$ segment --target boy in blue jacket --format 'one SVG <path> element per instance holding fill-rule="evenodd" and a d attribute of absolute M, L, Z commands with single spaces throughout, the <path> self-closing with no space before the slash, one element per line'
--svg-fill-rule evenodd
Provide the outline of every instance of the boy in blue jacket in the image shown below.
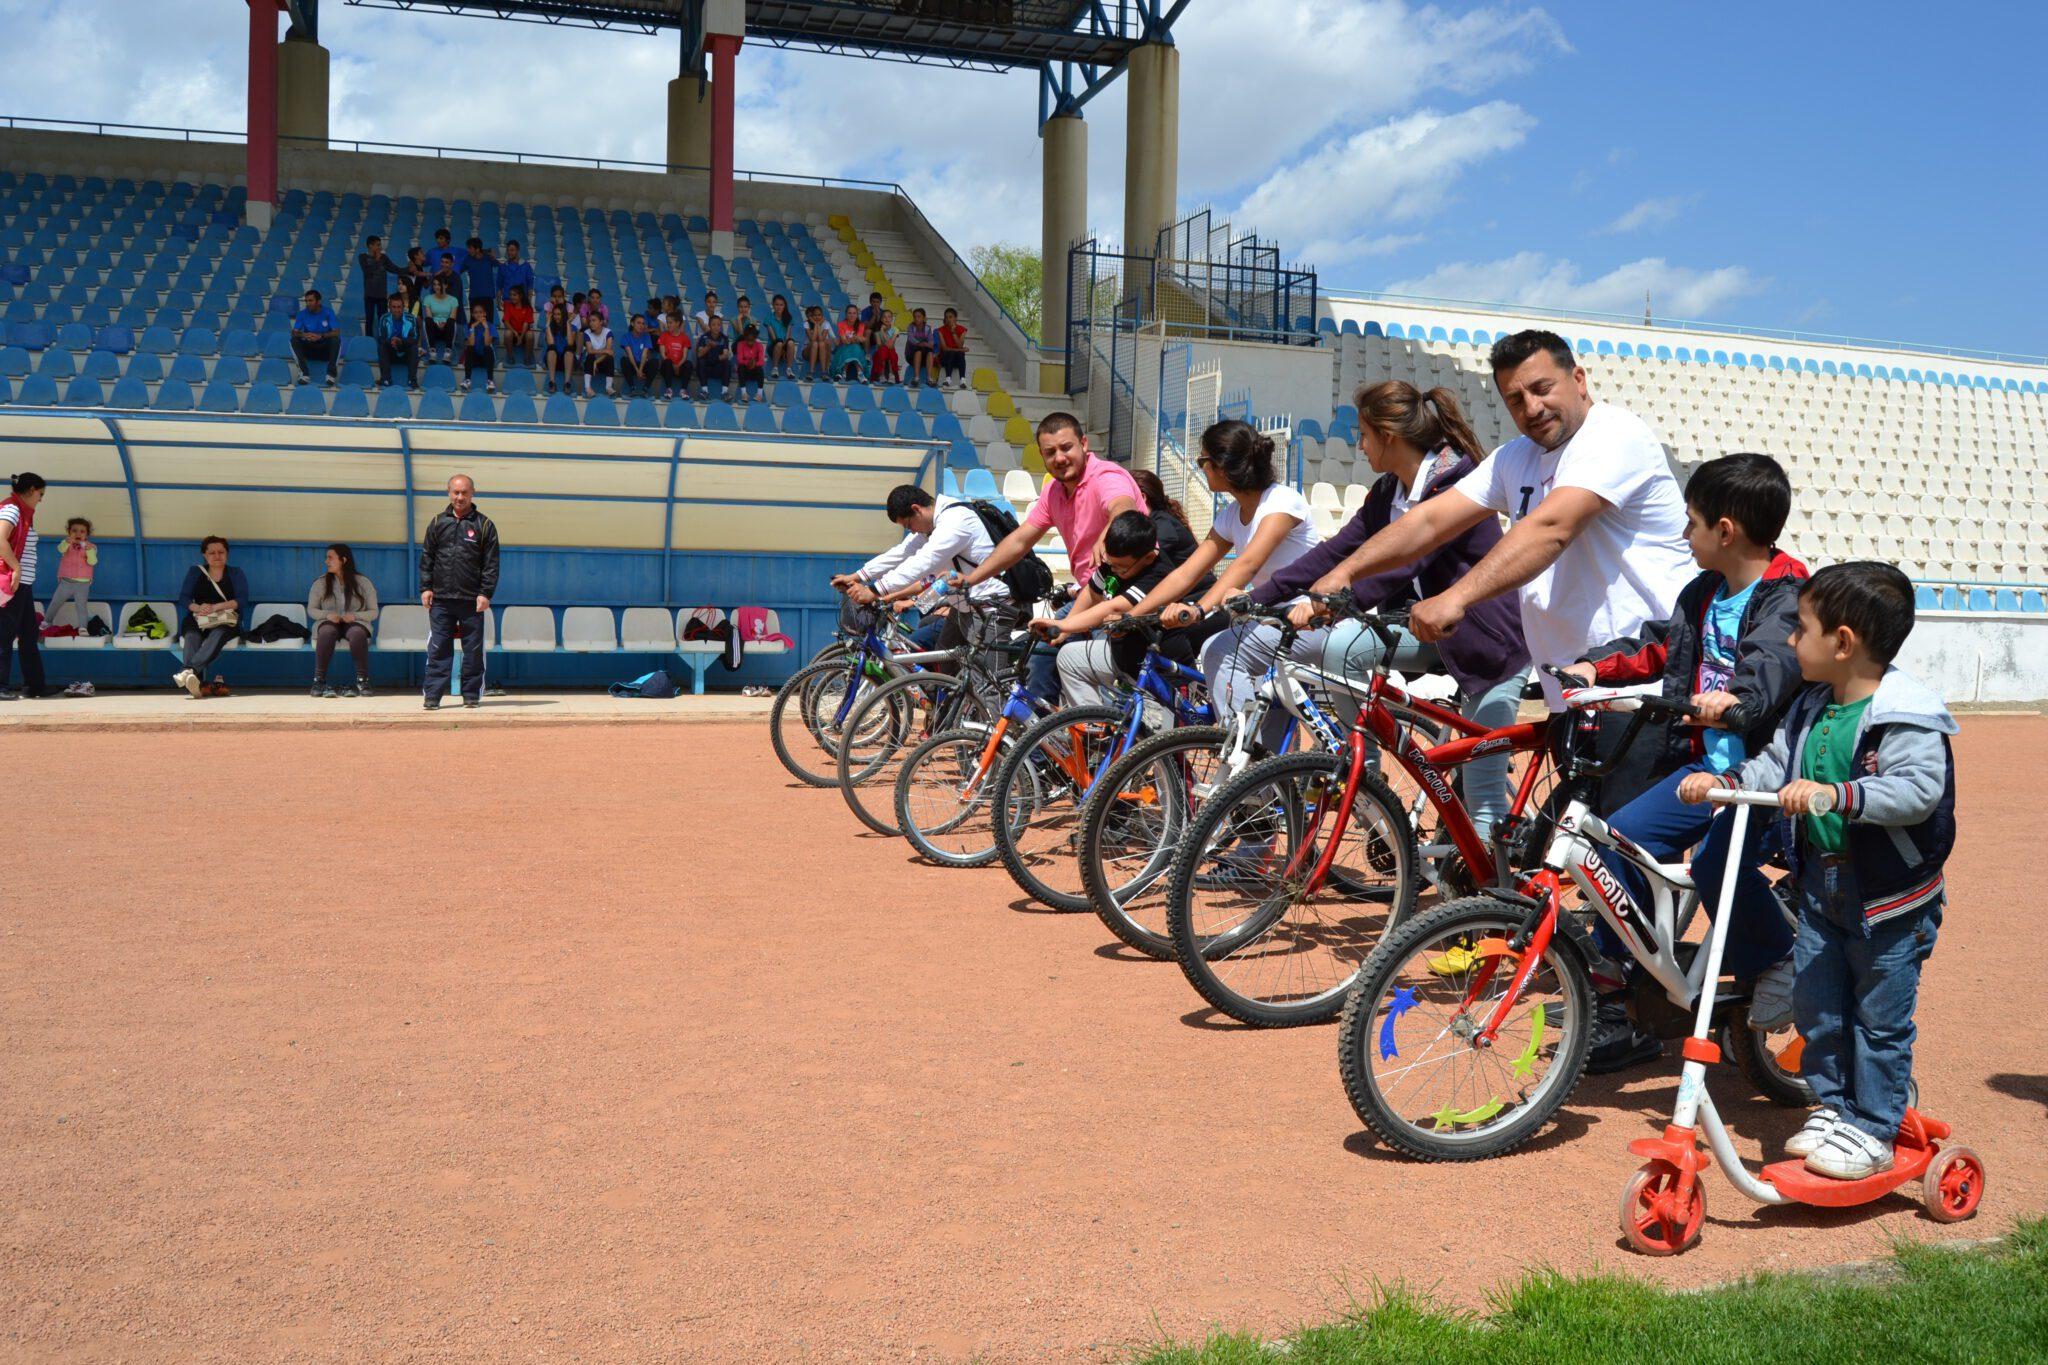
<path fill-rule="evenodd" d="M 1656 784 L 1606 819 L 1609 829 L 1660 862 L 1674 862 L 1698 844 L 1693 875 L 1718 875 L 1727 858 L 1726 837 L 1711 810 L 1679 801 L 1678 787 L 1690 774 L 1727 772 L 1764 748 L 1802 683 L 1791 643 L 1806 566 L 1776 546 L 1791 506 L 1790 480 L 1778 462 L 1764 454 L 1736 453 L 1710 461 L 1696 469 L 1685 488 L 1688 546 L 1702 572 L 1682 590 L 1669 620 L 1646 624 L 1641 637 L 1611 641 L 1568 670 L 1588 682 L 1618 686 L 1661 679 L 1664 697 L 1693 704 L 1702 724 L 1671 727 Z M 1791 930 L 1760 870 L 1769 823 L 1756 821 L 1735 865 L 1743 870 L 1738 884 L 1725 966 L 1738 980 L 1755 982 L 1750 1011 L 1752 1025 L 1766 1031 L 1781 1027 L 1791 1015 Z M 1587 1068 L 1596 1073 L 1619 1070 L 1661 1055 L 1661 1042 L 1631 1022 L 1620 991 L 1609 989 Z M 1633 867 L 1617 858 L 1606 861 L 1647 913 L 1649 888 Z M 1603 920 L 1596 931 L 1610 958 L 1626 962 L 1626 954 Z M 1656 742 L 1649 731 L 1637 743 Z"/>
<path fill-rule="evenodd" d="M 1823 568 L 1801 589 L 1793 645 L 1807 688 L 1796 697 L 1767 748 L 1732 772 L 1691 774 L 1680 786 L 1681 800 L 1699 803 L 1717 786 L 1777 792 L 1791 829 L 1784 835 L 1801 912 L 1794 953 L 1793 1016 L 1805 1041 L 1801 1070 L 1820 1105 L 1785 1149 L 1817 1174 L 1853 1181 L 1887 1170 L 1907 1102 L 1918 981 L 1943 915 L 1945 862 L 1955 842 L 1953 719 L 1933 690 L 1890 664 L 1912 628 L 1914 607 L 1912 582 L 1893 565 L 1863 560 Z M 1813 798 L 1824 791 L 1834 799 L 1830 814 L 1812 814 Z M 1702 879 L 1703 898 L 1715 894 Z"/>

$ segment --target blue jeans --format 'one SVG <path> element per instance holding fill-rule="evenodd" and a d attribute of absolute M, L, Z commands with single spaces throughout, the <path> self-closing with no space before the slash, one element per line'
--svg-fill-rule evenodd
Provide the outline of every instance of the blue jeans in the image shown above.
<path fill-rule="evenodd" d="M 476 610 L 474 599 L 445 600 L 437 596 L 429 610 L 430 631 L 424 669 L 424 700 L 438 704 L 450 688 L 455 642 L 458 636 L 462 643 L 461 693 L 466 703 L 480 701 L 484 680 L 485 614 Z"/>
<path fill-rule="evenodd" d="M 1213 699 L 1222 715 L 1234 715 L 1255 697 L 1262 678 L 1275 661 L 1282 632 L 1276 626 L 1263 622 L 1246 627 L 1233 626 L 1210 636 L 1200 649 L 1200 668 L 1209 680 Z M 1326 629 L 1320 628 L 1299 633 L 1290 652 L 1291 660 L 1317 667 L 1323 663 Z M 1260 738 L 1268 753 L 1278 753 L 1290 716 L 1276 706 L 1267 718 Z"/>
<path fill-rule="evenodd" d="M 1607 819 L 1608 826 L 1660 862 L 1671 863 L 1697 844 L 1699 848 L 1691 864 L 1702 907 L 1710 917 L 1718 908 L 1734 814 L 1711 804 L 1688 805 L 1678 801 L 1677 788 L 1686 776 L 1706 769 L 1694 762 L 1670 773 Z M 1776 847 L 1780 822 L 1774 810 L 1752 809 L 1744 846 L 1737 860 L 1737 881 L 1723 967 L 1739 980 L 1753 979 L 1793 949 L 1793 931 L 1762 873 L 1761 864 Z M 1651 906 L 1646 878 L 1618 857 L 1603 859 L 1646 912 Z M 1603 952 L 1625 961 L 1625 951 L 1603 920 L 1596 925 Z"/>
<path fill-rule="evenodd" d="M 1922 963 L 1932 951 L 1941 917 L 1939 905 L 1869 926 L 1867 936 L 1860 925 L 1861 909 L 1846 869 L 1809 856 L 1801 881 L 1802 914 L 1795 945 L 1794 1020 L 1805 1042 L 1801 1071 L 1821 1105 L 1834 1107 L 1846 1121 L 1887 1145 L 1894 1141 L 1906 1107 L 1915 1034 L 1914 1011 Z"/>
<path fill-rule="evenodd" d="M 916 652 L 929 652 L 937 649 L 939 638 L 946 625 L 946 619 L 941 616 L 933 616 L 922 622 L 910 635 L 910 640 Z"/>
<path fill-rule="evenodd" d="M 1507 813 L 1511 799 L 1508 780 L 1513 757 L 1511 751 L 1472 760 L 1460 768 L 1464 802 L 1481 839 L 1488 839 L 1493 825 Z M 1326 673 L 1362 679 L 1378 663 L 1386 648 L 1375 633 L 1356 620 L 1345 620 L 1328 628 L 1321 666 Z M 1460 714 L 1493 730 L 1515 723 L 1528 672 L 1525 668 L 1464 698 Z M 1405 629 L 1395 628 L 1396 641 L 1386 665 L 1410 677 L 1442 668 L 1437 647 L 1421 642 Z M 1331 699 L 1341 721 L 1348 726 L 1355 721 L 1358 707 L 1354 698 L 1333 689 Z"/>
<path fill-rule="evenodd" d="M 1042 641 L 1028 662 L 1026 686 L 1033 696 L 1050 708 L 1057 706 L 1062 696 L 1062 691 L 1057 662 L 1059 649 Z M 1053 619 L 1064 618 L 1073 607 L 1068 602 L 1052 614 Z"/>

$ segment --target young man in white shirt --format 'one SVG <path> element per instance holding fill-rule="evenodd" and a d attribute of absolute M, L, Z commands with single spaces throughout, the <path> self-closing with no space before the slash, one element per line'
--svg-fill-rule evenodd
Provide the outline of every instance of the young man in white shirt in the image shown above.
<path fill-rule="evenodd" d="M 916 595 L 925 584 L 943 574 L 963 574 L 988 558 L 995 546 L 978 513 L 968 502 L 944 494 L 934 495 L 917 486 L 905 484 L 890 491 L 886 515 L 906 532 L 898 544 L 870 559 L 855 573 L 832 580 L 858 605 L 885 603 Z M 941 622 L 927 622 L 914 636 L 922 648 L 950 648 L 961 641 L 959 627 L 949 616 Z M 976 584 L 967 594 L 972 602 L 1008 608 L 1011 594 L 1000 577 Z"/>

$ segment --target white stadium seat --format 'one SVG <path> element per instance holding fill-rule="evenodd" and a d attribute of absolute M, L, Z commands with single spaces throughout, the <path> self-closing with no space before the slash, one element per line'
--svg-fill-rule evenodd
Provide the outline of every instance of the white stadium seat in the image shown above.
<path fill-rule="evenodd" d="M 666 608 L 646 607 L 628 607 L 622 614 L 620 648 L 626 652 L 672 653 L 677 647 L 675 619 Z"/>
<path fill-rule="evenodd" d="M 618 636 L 611 608 L 582 606 L 565 608 L 561 623 L 562 647 L 565 651 L 595 653 L 616 651 L 619 647 Z"/>
<path fill-rule="evenodd" d="M 280 616 L 294 624 L 303 627 L 308 625 L 306 609 L 303 603 L 262 603 L 257 605 L 244 621 L 246 629 L 261 626 L 273 616 Z M 259 650 L 296 650 L 310 647 L 310 641 L 293 638 L 267 642 L 243 641 L 248 648 Z"/>
<path fill-rule="evenodd" d="M 377 623 L 376 642 L 378 649 L 392 651 L 424 651 L 428 646 L 429 623 L 426 609 L 415 604 L 400 604 L 381 607 Z"/>
<path fill-rule="evenodd" d="M 508 652 L 552 652 L 557 646 L 554 616 L 550 608 L 539 606 L 510 606 L 502 609 L 499 615 L 497 647 Z"/>
<path fill-rule="evenodd" d="M 41 639 L 40 648 L 45 649 L 89 648 L 94 649 L 106 647 L 110 636 L 95 637 L 82 632 L 78 637 L 50 637 Z M 114 621 L 113 611 L 110 603 L 90 600 L 87 604 L 88 618 L 100 621 L 111 632 Z M 83 624 L 72 619 L 73 613 L 67 609 L 63 625 L 80 625 L 83 632 Z"/>
<path fill-rule="evenodd" d="M 129 602 L 123 606 L 116 624 L 115 643 L 117 647 L 146 649 L 175 647 L 178 642 L 176 634 L 177 618 L 174 604 L 167 601 Z M 168 634 L 162 639 L 155 640 L 124 634 L 132 616 L 141 608 L 150 607 L 165 626 Z"/>

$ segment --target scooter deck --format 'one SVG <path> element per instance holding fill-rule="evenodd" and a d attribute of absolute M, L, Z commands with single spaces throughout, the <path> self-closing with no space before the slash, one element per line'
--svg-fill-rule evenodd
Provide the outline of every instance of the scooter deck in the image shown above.
<path fill-rule="evenodd" d="M 1845 1207 L 1866 1203 L 1906 1184 L 1920 1180 L 1940 1149 L 1934 1145 L 1915 1147 L 1895 1146 L 1893 1168 L 1860 1180 L 1841 1180 L 1810 1172 L 1801 1159 L 1790 1159 L 1767 1165 L 1762 1173 L 1762 1179 L 1793 1200 L 1804 1204 L 1829 1207 Z"/>

